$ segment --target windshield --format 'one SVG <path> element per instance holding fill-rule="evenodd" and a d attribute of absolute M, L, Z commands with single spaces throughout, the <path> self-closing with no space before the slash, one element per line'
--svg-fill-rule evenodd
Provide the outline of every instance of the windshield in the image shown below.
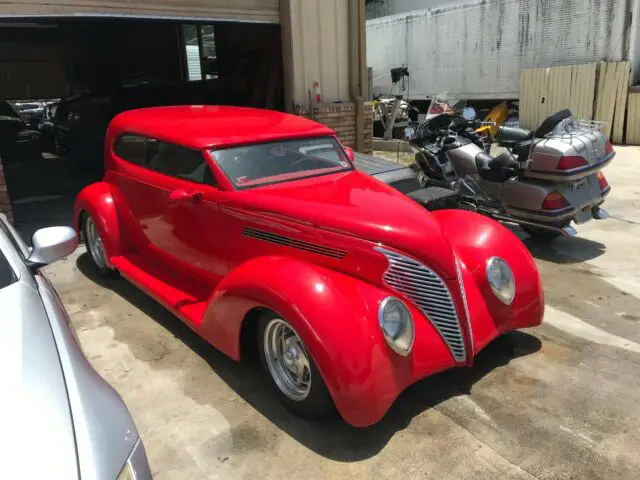
<path fill-rule="evenodd" d="M 217 150 L 211 152 L 214 159 L 237 189 L 241 189 L 311 177 L 352 170 L 353 168 L 339 143 L 332 137 L 322 137 L 318 138 L 289 140 Z"/>
<path fill-rule="evenodd" d="M 461 115 L 467 103 L 466 98 L 459 97 L 454 94 L 440 93 L 432 98 L 426 119 L 428 120 L 440 114 L 454 114 Z"/>

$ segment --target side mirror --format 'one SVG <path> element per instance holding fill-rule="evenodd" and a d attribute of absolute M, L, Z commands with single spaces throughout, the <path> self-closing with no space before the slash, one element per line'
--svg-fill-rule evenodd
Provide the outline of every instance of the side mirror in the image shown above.
<path fill-rule="evenodd" d="M 35 232 L 32 238 L 32 252 L 27 260 L 30 266 L 37 267 L 47 265 L 67 256 L 72 253 L 78 245 L 78 239 L 74 230 L 69 227 L 56 226 L 41 229 Z"/>
<path fill-rule="evenodd" d="M 353 149 L 349 147 L 343 147 L 344 150 L 350 160 L 350 161 L 354 162 L 355 160 L 355 154 Z"/>
<path fill-rule="evenodd" d="M 475 120 L 477 117 L 477 113 L 475 109 L 475 108 L 469 106 L 464 108 L 462 114 L 462 116 L 465 120 L 470 121 Z"/>

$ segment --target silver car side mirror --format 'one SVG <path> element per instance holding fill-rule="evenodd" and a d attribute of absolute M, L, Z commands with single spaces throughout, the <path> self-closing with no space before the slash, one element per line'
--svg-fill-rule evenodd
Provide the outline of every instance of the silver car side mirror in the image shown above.
<path fill-rule="evenodd" d="M 78 245 L 78 239 L 74 230 L 69 227 L 55 226 L 57 227 L 49 227 L 37 230 L 32 237 L 32 249 L 28 260 L 29 265 L 37 267 L 47 265 L 63 258 L 72 253 Z"/>

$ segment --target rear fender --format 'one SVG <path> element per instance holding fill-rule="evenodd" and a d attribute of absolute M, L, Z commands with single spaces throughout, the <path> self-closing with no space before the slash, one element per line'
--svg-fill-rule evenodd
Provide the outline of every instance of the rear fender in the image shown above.
<path fill-rule="evenodd" d="M 393 372 L 387 347 L 376 321 L 378 306 L 387 293 L 383 290 L 354 278 L 292 258 L 271 256 L 253 259 L 241 265 L 222 280 L 210 298 L 199 332 L 209 342 L 236 360 L 240 359 L 240 335 L 243 322 L 252 308 L 261 307 L 274 311 L 293 326 L 313 358 L 341 414 L 350 424 L 361 425 L 372 423 L 372 418 L 381 416 L 383 412 L 362 412 L 362 397 L 373 399 L 386 409 L 396 396 L 394 391 L 385 402 L 385 393 L 380 391 L 377 382 L 373 381 L 379 372 Z"/>
<path fill-rule="evenodd" d="M 465 210 L 443 210 L 431 212 L 440 223 L 445 234 L 456 252 L 459 261 L 469 309 L 475 353 L 501 333 L 519 328 L 533 327 L 541 323 L 544 310 L 544 295 L 541 280 L 534 260 L 526 247 L 515 234 L 499 223 L 486 217 Z M 510 266 L 514 275 L 516 287 L 516 294 L 512 305 L 505 305 L 494 294 L 487 279 L 486 269 L 488 260 L 495 256 L 504 259 Z"/>

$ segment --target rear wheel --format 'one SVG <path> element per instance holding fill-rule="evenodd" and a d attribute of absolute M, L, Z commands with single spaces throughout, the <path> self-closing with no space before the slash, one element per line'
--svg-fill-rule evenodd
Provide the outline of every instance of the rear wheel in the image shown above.
<path fill-rule="evenodd" d="M 543 242 L 549 242 L 562 235 L 560 232 L 558 232 L 528 225 L 521 225 L 521 228 L 534 239 Z"/>
<path fill-rule="evenodd" d="M 86 247 L 90 257 L 99 275 L 105 277 L 116 275 L 116 271 L 108 267 L 106 263 L 106 255 L 101 237 L 94 221 L 90 214 L 84 214 L 83 235 Z"/>
<path fill-rule="evenodd" d="M 325 415 L 333 409 L 333 403 L 326 386 L 311 356 L 292 326 L 273 312 L 267 312 L 261 318 L 258 327 L 257 338 L 261 361 L 264 369 L 270 381 L 282 403 L 297 414 L 307 418 L 319 418 Z"/>

